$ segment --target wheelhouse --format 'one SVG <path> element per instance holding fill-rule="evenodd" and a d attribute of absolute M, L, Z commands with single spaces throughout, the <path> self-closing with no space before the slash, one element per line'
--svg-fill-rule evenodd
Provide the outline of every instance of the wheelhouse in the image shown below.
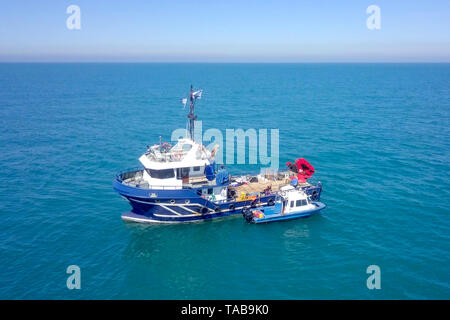
<path fill-rule="evenodd" d="M 283 206 L 286 213 L 290 213 L 311 208 L 313 208 L 313 205 L 307 194 L 305 192 L 301 192 L 293 186 L 289 185 L 290 186 L 285 186 L 281 188 L 281 192 L 284 196 Z"/>

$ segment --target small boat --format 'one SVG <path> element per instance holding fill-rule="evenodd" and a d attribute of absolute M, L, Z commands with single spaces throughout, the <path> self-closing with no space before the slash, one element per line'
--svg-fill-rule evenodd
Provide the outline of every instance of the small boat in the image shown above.
<path fill-rule="evenodd" d="M 242 212 L 243 216 L 247 222 L 256 224 L 295 219 L 309 216 L 322 210 L 327 206 L 324 203 L 312 200 L 310 195 L 308 195 L 302 187 L 298 185 L 296 181 L 292 179 L 292 184 L 281 188 L 275 200 L 270 202 L 266 205 L 255 209 L 244 208 Z"/>

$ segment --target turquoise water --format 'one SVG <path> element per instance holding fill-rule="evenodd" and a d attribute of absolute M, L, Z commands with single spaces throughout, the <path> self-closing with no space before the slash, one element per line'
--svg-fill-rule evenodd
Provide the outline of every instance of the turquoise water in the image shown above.
<path fill-rule="evenodd" d="M 450 64 L 63 64 L 0 64 L 0 298 L 5 299 L 114 299 L 118 298 L 173 299 L 407 299 L 450 298 L 450 162 Z M 303 156 L 316 167 L 315 181 L 320 180 L 324 187 L 322 199 L 329 207 L 320 214 L 306 219 L 263 225 L 248 225 L 239 217 L 213 222 L 163 226 L 125 224 L 119 216 L 130 208 L 110 187 L 116 171 L 138 165 L 137 159 L 160 135 L 167 141 L 173 129 L 185 126 L 186 113 L 179 102 L 191 84 L 206 91 L 196 110 L 205 128 L 280 128 L 280 164 Z M 66 267 L 77 264 L 81 269 L 81 290 L 67 290 L 66 285 Z M 366 268 L 374 264 L 381 268 L 381 290 L 368 290 Z M 232 174 L 255 170 L 255 165 L 229 165 Z"/>

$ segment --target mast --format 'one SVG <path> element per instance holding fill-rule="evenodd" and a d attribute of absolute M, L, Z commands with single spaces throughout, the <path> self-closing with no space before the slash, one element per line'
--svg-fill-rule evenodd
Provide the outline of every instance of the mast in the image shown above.
<path fill-rule="evenodd" d="M 187 117 L 188 119 L 188 130 L 191 140 L 195 141 L 194 140 L 194 124 L 197 117 L 194 113 L 195 101 L 196 100 L 194 96 L 193 87 L 191 84 L 190 93 L 190 111 Z"/>

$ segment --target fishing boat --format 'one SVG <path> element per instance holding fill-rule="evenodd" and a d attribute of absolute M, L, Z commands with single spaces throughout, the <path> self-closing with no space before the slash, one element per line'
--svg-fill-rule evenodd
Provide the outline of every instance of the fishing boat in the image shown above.
<path fill-rule="evenodd" d="M 232 176 L 223 165 L 217 165 L 214 159 L 217 152 L 217 144 L 213 150 L 208 150 L 202 143 L 194 140 L 194 127 L 197 117 L 194 113 L 195 104 L 196 100 L 201 98 L 202 90 L 194 91 L 192 85 L 188 98 L 182 99 L 185 106 L 189 98 L 190 104 L 190 110 L 188 115 L 186 137 L 180 138 L 175 145 L 160 141 L 156 144 L 147 148 L 146 152 L 139 158 L 142 167 L 122 171 L 116 175 L 113 184 L 113 189 L 129 202 L 132 209 L 122 215 L 122 219 L 126 221 L 149 223 L 169 223 L 192 222 L 226 217 L 241 214 L 244 208 L 255 208 L 274 205 L 283 186 L 289 185 L 292 179 L 297 179 L 299 186 L 312 200 L 319 201 L 322 188 L 321 184 L 315 185 L 310 184 L 307 180 L 314 173 L 314 169 L 305 159 L 297 159 L 294 163 L 288 162 L 286 171 L 267 174 Z"/>
<path fill-rule="evenodd" d="M 253 209 L 249 208 L 243 208 L 243 216 L 247 222 L 256 224 L 274 222 L 276 221 L 289 220 L 310 216 L 326 208 L 326 205 L 321 202 L 311 200 L 311 198 L 302 187 L 297 184 L 297 180 L 293 178 L 291 185 L 282 187 L 273 205 L 268 205 Z"/>

